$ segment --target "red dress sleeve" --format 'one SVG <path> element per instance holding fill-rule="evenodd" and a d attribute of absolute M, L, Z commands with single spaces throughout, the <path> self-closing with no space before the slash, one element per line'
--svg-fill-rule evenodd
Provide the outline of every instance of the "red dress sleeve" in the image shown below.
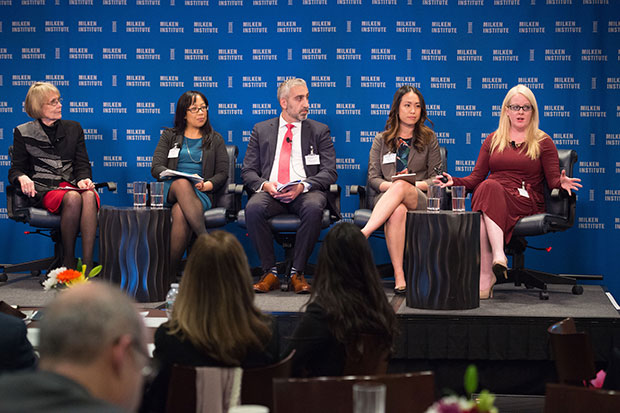
<path fill-rule="evenodd" d="M 549 189 L 560 188 L 561 186 L 560 176 L 559 161 L 557 149 L 552 139 L 548 135 L 540 142 L 541 154 L 540 156 L 545 177 Z"/>

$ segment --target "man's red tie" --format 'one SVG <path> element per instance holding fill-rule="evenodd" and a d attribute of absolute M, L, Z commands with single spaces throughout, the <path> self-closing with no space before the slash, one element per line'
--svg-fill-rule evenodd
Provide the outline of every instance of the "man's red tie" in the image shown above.
<path fill-rule="evenodd" d="M 292 132 L 293 124 L 286 124 L 288 129 L 284 137 L 280 153 L 278 173 L 278 182 L 285 184 L 290 181 L 290 162 L 293 136 Z"/>

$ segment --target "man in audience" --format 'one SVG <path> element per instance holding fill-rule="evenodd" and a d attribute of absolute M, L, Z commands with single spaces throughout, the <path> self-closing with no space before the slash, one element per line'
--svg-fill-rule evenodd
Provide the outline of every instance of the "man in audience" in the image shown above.
<path fill-rule="evenodd" d="M 0 374 L 23 369 L 33 368 L 36 363 L 36 358 L 31 345 L 27 338 L 26 327 L 22 320 L 14 316 L 0 313 Z"/>
<path fill-rule="evenodd" d="M 143 381 L 142 372 L 148 361 L 144 324 L 130 299 L 118 290 L 100 282 L 91 282 L 64 291 L 46 310 L 41 321 L 39 371 L 5 374 L 0 377 L 0 413 L 23 412 L 113 412 L 134 411 L 140 401 Z"/>
<path fill-rule="evenodd" d="M 307 260 L 311 254 L 320 234 L 322 214 L 328 202 L 326 194 L 337 178 L 335 153 L 328 126 L 307 118 L 309 111 L 308 89 L 303 79 L 294 78 L 284 81 L 278 88 L 277 97 L 282 109 L 280 117 L 258 123 L 254 126 L 245 155 L 242 171 L 242 179 L 247 189 L 254 193 L 249 200 L 245 210 L 248 233 L 260 257 L 263 275 L 253 290 L 264 293 L 279 287 L 273 241 L 273 235 L 268 222 L 269 218 L 285 213 L 297 215 L 301 221 L 296 237 L 291 275 L 291 287 L 297 293 L 310 293 L 310 288 L 303 275 Z M 340 214 L 334 205 L 328 205 L 333 212 Z M 278 188 L 290 182 L 286 188 Z"/>

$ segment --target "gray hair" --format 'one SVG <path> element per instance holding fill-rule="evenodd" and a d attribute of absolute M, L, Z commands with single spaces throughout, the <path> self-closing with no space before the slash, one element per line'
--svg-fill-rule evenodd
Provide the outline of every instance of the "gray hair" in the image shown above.
<path fill-rule="evenodd" d="M 60 96 L 60 93 L 56 86 L 47 82 L 35 82 L 30 87 L 27 93 L 24 103 L 24 108 L 27 114 L 34 119 L 40 119 L 42 115 L 42 109 L 46 99 L 51 95 L 56 95 Z"/>
<path fill-rule="evenodd" d="M 289 78 L 281 83 L 278 88 L 277 95 L 278 102 L 283 98 L 288 97 L 291 88 L 295 86 L 303 86 L 307 87 L 305 80 L 300 78 Z"/>
<path fill-rule="evenodd" d="M 64 292 L 46 309 L 41 323 L 39 348 L 42 361 L 68 361 L 78 364 L 87 364 L 97 359 L 105 349 L 124 335 L 130 335 L 136 345 L 146 349 L 144 334 L 144 324 L 132 301 L 122 292 L 118 288 L 114 288 L 101 282 L 92 281 L 87 284 L 74 287 Z"/>

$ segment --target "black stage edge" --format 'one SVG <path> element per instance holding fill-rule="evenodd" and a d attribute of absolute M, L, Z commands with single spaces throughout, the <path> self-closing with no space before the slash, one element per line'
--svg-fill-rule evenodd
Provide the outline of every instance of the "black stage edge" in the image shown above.
<path fill-rule="evenodd" d="M 437 311 L 407 308 L 401 296 L 394 296 L 387 287 L 386 294 L 397 311 L 401 332 L 389 368 L 390 372 L 429 370 L 435 371 L 437 391 L 440 395 L 446 390 L 463 393 L 463 377 L 466 367 L 473 362 L 479 369 L 480 386 L 497 394 L 530 395 L 543 395 L 547 382 L 557 382 L 554 363 L 550 352 L 547 329 L 552 324 L 566 317 L 575 317 L 578 329 L 589 333 L 592 339 L 597 366 L 604 369 L 614 346 L 620 347 L 620 317 L 600 286 L 584 286 L 584 294 L 580 296 L 571 295 L 570 286 L 550 286 L 550 301 L 539 300 L 537 291 L 503 284 L 495 290 L 495 299 L 483 301 L 478 309 L 457 311 Z M 257 296 L 258 307 L 273 314 L 276 319 L 281 351 L 287 347 L 288 340 L 299 320 L 308 296 L 296 296 L 290 293 L 272 292 Z"/>

